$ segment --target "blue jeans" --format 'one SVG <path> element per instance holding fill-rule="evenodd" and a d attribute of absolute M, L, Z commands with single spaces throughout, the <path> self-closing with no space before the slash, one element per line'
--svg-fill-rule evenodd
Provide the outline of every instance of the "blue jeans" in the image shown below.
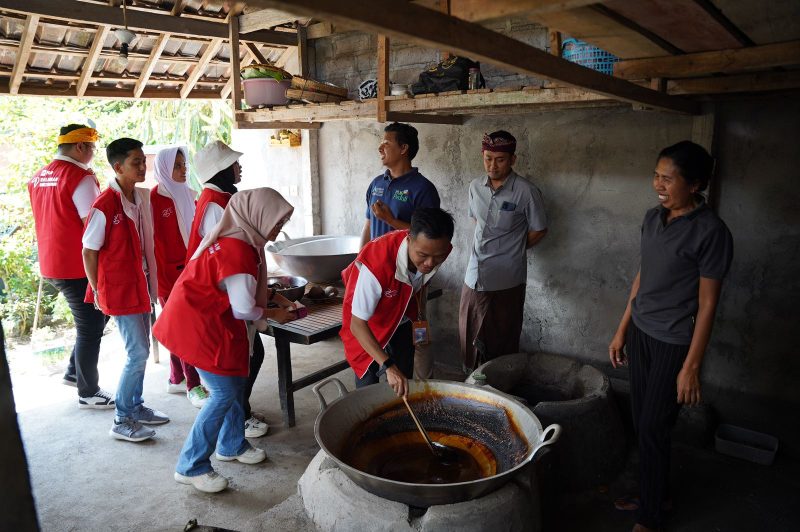
<path fill-rule="evenodd" d="M 150 348 L 150 313 L 119 316 L 114 317 L 126 348 L 127 354 L 127 360 L 121 375 L 116 394 L 116 416 L 120 421 L 126 418 L 131 418 L 133 414 L 143 403 L 143 381 Z"/>
<path fill-rule="evenodd" d="M 238 456 L 251 447 L 244 437 L 244 396 L 248 377 L 223 376 L 196 368 L 210 392 L 210 396 L 198 414 L 182 449 L 175 471 L 184 476 L 197 476 L 213 471 L 209 458 L 214 450 L 224 456 Z"/>

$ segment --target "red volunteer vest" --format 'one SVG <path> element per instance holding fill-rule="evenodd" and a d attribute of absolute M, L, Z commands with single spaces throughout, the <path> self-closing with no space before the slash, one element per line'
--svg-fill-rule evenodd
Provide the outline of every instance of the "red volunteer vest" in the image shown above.
<path fill-rule="evenodd" d="M 245 273 L 257 277 L 259 258 L 257 251 L 251 245 L 234 238 L 223 237 L 210 246 L 196 259 L 188 262 L 184 272 L 177 281 L 163 310 L 153 327 L 153 334 L 168 350 L 195 367 L 220 375 L 233 376 L 247 376 L 249 369 L 249 345 L 245 321 L 234 318 L 227 293 L 219 288 L 219 282 L 226 277 L 236 274 Z"/>
<path fill-rule="evenodd" d="M 185 265 L 187 250 L 182 237 L 179 226 L 180 220 L 173 200 L 158 193 L 158 184 L 150 191 L 150 199 L 153 213 L 154 249 L 157 266 L 158 290 L 158 297 L 166 300 Z"/>
<path fill-rule="evenodd" d="M 199 229 L 202 223 L 206 208 L 209 203 L 216 203 L 224 209 L 227 205 L 231 197 L 231 193 L 221 192 L 207 188 L 203 188 L 197 202 L 187 248 L 186 261 L 188 262 L 201 243 L 203 237 L 199 234 Z"/>
<path fill-rule="evenodd" d="M 34 217 L 41 275 L 46 278 L 65 279 L 86 278 L 82 257 L 82 244 L 83 224 L 72 199 L 73 193 L 84 177 L 95 174 L 91 169 L 85 170 L 68 161 L 54 160 L 35 174 L 27 184 Z"/>
<path fill-rule="evenodd" d="M 381 285 L 382 295 L 373 315 L 367 322 L 370 329 L 380 345 L 385 348 L 404 316 L 416 320 L 416 302 L 412 299 L 413 287 L 395 278 L 398 251 L 403 241 L 408 235 L 408 230 L 398 230 L 386 234 L 368 243 L 357 256 L 356 261 L 368 268 Z M 352 303 L 359 271 L 354 261 L 342 273 L 345 289 L 343 305 L 342 326 L 340 333 L 344 346 L 345 356 L 357 376 L 362 378 L 373 360 L 350 331 L 352 312 Z"/>
<path fill-rule="evenodd" d="M 112 316 L 151 313 L 151 304 L 147 281 L 142 268 L 143 260 L 141 242 L 134 222 L 124 213 L 120 193 L 109 187 L 97 197 L 92 207 L 104 213 L 106 225 L 104 243 L 98 254 L 97 289 L 99 303 L 105 314 Z M 84 302 L 91 303 L 95 301 L 89 284 Z M 150 213 L 142 212 L 143 217 Z"/>

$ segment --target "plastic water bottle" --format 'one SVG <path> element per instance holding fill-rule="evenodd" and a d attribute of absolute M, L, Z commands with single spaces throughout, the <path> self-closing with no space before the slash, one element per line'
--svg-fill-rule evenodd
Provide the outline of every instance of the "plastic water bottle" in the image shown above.
<path fill-rule="evenodd" d="M 469 68 L 468 79 L 468 90 L 475 90 L 479 88 L 480 73 L 480 69 L 476 67 Z"/>

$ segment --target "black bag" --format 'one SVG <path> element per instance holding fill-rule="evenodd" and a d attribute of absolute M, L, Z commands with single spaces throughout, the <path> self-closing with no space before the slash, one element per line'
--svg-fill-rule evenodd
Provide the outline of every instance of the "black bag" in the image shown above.
<path fill-rule="evenodd" d="M 480 64 L 464 57 L 453 56 L 428 69 L 419 75 L 419 80 L 411 86 L 411 93 L 416 94 L 437 93 L 468 89 L 469 73 L 470 68 L 480 68 Z M 485 87 L 485 80 L 479 73 L 479 88 Z"/>

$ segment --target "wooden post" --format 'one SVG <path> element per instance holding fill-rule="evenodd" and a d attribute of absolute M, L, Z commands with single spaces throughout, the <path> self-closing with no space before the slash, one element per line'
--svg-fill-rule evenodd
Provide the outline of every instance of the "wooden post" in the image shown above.
<path fill-rule="evenodd" d="M 716 173 L 716 129 L 715 110 L 712 104 L 708 104 L 703 113 L 692 117 L 692 141 L 702 146 L 714 157 L 715 163 L 707 190 L 708 204 L 716 213 L 719 204 L 720 188 L 719 176 Z"/>
<path fill-rule="evenodd" d="M 310 75 L 310 67 L 308 55 L 307 36 L 307 29 L 302 26 L 297 26 L 297 40 L 298 38 L 297 49 L 298 59 L 299 75 L 306 78 Z"/>
<path fill-rule="evenodd" d="M 447 15 L 451 15 L 451 9 L 450 0 L 439 0 L 439 10 Z M 450 58 L 452 54 L 448 51 L 441 50 L 440 53 L 440 62 Z"/>
<path fill-rule="evenodd" d="M 378 57 L 377 68 L 377 79 L 378 83 L 377 92 L 377 122 L 386 122 L 387 109 L 385 97 L 388 93 L 389 89 L 390 48 L 390 39 L 385 35 L 379 34 L 377 38 L 377 53 Z"/>
<path fill-rule="evenodd" d="M 562 36 L 561 32 L 557 31 L 549 31 L 550 53 L 558 57 L 561 57 L 562 40 Z"/>
<path fill-rule="evenodd" d="M 242 109 L 242 87 L 240 73 L 240 67 L 239 22 L 238 17 L 232 16 L 229 20 L 229 38 L 231 50 L 230 57 L 232 88 L 232 105 L 234 113 Z"/>

